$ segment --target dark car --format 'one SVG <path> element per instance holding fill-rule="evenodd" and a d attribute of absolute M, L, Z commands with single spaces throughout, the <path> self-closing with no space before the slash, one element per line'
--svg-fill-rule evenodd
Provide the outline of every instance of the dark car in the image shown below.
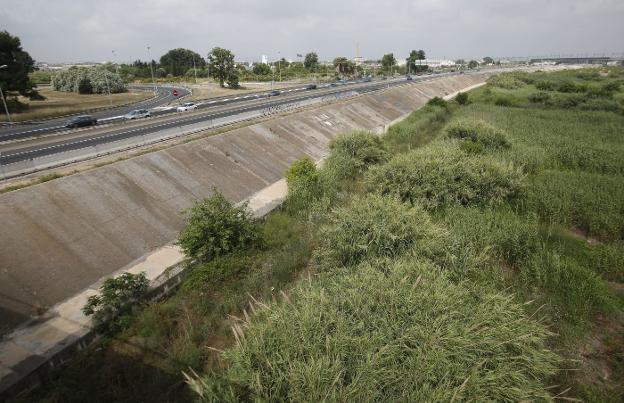
<path fill-rule="evenodd" d="M 92 116 L 88 115 L 83 115 L 81 116 L 77 116 L 73 118 L 68 121 L 65 127 L 72 128 L 82 127 L 87 126 L 93 126 L 97 124 L 97 119 Z"/>
<path fill-rule="evenodd" d="M 317 85 L 313 83 L 312 84 L 308 84 L 306 87 L 306 90 L 312 90 L 317 89 Z"/>
<path fill-rule="evenodd" d="M 273 90 L 269 92 L 269 96 L 277 96 L 281 94 L 281 91 L 277 90 Z"/>
<path fill-rule="evenodd" d="M 411 75 L 406 75 L 406 80 L 408 81 L 412 80 L 412 79 Z"/>

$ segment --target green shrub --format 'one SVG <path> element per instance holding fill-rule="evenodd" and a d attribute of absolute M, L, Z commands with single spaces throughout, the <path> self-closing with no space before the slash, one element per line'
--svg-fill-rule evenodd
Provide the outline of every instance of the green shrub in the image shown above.
<path fill-rule="evenodd" d="M 479 143 L 485 147 L 494 149 L 501 148 L 508 148 L 510 144 L 505 133 L 483 121 L 473 121 L 464 120 L 453 123 L 447 127 L 447 133 L 449 137 L 464 140 L 469 140 L 476 143 Z"/>
<path fill-rule="evenodd" d="M 218 256 L 207 262 L 200 264 L 196 264 L 189 268 L 183 287 L 184 291 L 201 290 L 207 287 L 221 284 L 242 274 L 253 264 L 253 259 L 248 251 L 240 251 L 229 254 Z"/>
<path fill-rule="evenodd" d="M 132 311 L 133 305 L 144 297 L 148 290 L 149 282 L 144 272 L 135 275 L 127 272 L 116 277 L 106 279 L 100 287 L 100 293 L 89 297 L 82 311 L 86 316 L 93 316 L 93 326 L 100 332 L 115 332 L 125 327 L 124 316 Z"/>
<path fill-rule="evenodd" d="M 624 109 L 619 105 L 617 101 L 611 99 L 599 98 L 592 98 L 586 100 L 581 104 L 579 105 L 579 109 L 584 110 L 590 110 L 599 111 L 599 110 L 619 113 Z"/>
<path fill-rule="evenodd" d="M 421 204 L 429 210 L 456 203 L 464 206 L 475 205 L 494 205 L 510 201 L 518 197 L 522 188 L 522 174 L 513 166 L 482 157 L 468 156 L 448 143 L 424 148 L 393 158 L 388 164 L 372 168 L 366 176 L 370 189 L 382 194 L 395 196 L 414 204 Z"/>
<path fill-rule="evenodd" d="M 582 69 L 578 71 L 577 71 L 575 75 L 577 78 L 588 81 L 596 81 L 600 80 L 600 73 L 595 69 Z"/>
<path fill-rule="evenodd" d="M 179 235 L 177 241 L 187 256 L 194 258 L 201 262 L 205 262 L 213 258 L 238 250 L 248 248 L 255 245 L 260 240 L 258 228 L 245 204 L 239 207 L 233 206 L 218 190 L 214 189 L 214 195 L 200 202 L 195 202 L 193 207 L 186 211 L 188 217 L 186 226 Z"/>
<path fill-rule="evenodd" d="M 321 268 L 328 269 L 338 267 L 355 265 L 363 260 L 384 257 L 397 257 L 409 250 L 414 249 L 426 251 L 438 237 L 439 232 L 430 221 L 428 215 L 419 208 L 414 208 L 390 197 L 385 197 L 374 194 L 355 198 L 348 206 L 339 208 L 332 212 L 326 225 L 321 228 L 318 236 L 319 246 L 316 255 L 316 260 Z"/>
<path fill-rule="evenodd" d="M 455 100 L 459 105 L 467 105 L 469 101 L 469 97 L 468 93 L 462 92 L 460 92 L 456 95 Z"/>
<path fill-rule="evenodd" d="M 382 271 L 365 264 L 350 273 L 337 276 L 325 276 L 313 282 L 303 282 L 293 290 L 287 300 L 268 305 L 242 327 L 235 328 L 237 345 L 222 354 L 226 365 L 224 381 L 216 382 L 207 378 L 192 380 L 192 385 L 203 399 L 213 401 L 235 400 L 282 401 L 529 401 L 548 399 L 547 378 L 553 374 L 559 363 L 558 356 L 546 348 L 547 328 L 526 316 L 522 305 L 512 302 L 510 297 L 485 291 L 475 286 L 457 285 L 447 280 L 435 266 L 411 260 L 391 264 Z"/>
<path fill-rule="evenodd" d="M 506 89 L 517 89 L 526 86 L 524 82 L 516 77 L 515 73 L 503 73 L 490 77 L 487 81 L 487 83 L 492 86 L 501 88 Z"/>
<path fill-rule="evenodd" d="M 537 81 L 536 83 L 535 81 L 535 86 L 538 90 L 545 91 L 553 91 L 557 88 L 557 84 L 555 82 L 551 81 Z"/>
<path fill-rule="evenodd" d="M 520 216 L 508 208 L 491 209 L 469 208 L 453 208 L 447 210 L 444 219 L 452 236 L 460 240 L 464 247 L 472 246 L 477 250 L 488 251 L 498 258 L 513 266 L 518 266 L 529 260 L 540 248 L 543 242 L 540 238 L 538 217 L 536 215 Z"/>
<path fill-rule="evenodd" d="M 528 98 L 529 102 L 536 104 L 540 104 L 545 105 L 549 104 L 551 100 L 551 96 L 548 92 L 540 91 L 541 92 L 534 93 L 529 95 Z"/>
<path fill-rule="evenodd" d="M 460 149 L 468 154 L 471 154 L 476 155 L 485 153 L 486 149 L 484 145 L 481 143 L 475 142 L 471 140 L 467 140 L 469 141 L 462 141 L 459 145 Z"/>
<path fill-rule="evenodd" d="M 495 98 L 494 103 L 495 105 L 505 107 L 509 107 L 513 106 L 513 101 L 508 97 L 501 95 L 500 95 Z"/>
<path fill-rule="evenodd" d="M 432 106 L 436 106 L 446 108 L 448 107 L 448 105 L 447 101 L 440 97 L 437 96 L 432 98 L 427 101 L 427 105 Z"/>
<path fill-rule="evenodd" d="M 584 92 L 588 89 L 587 88 L 586 86 L 581 84 L 577 84 L 571 81 L 561 81 L 556 87 L 556 91 L 566 93 L 577 93 Z"/>
<path fill-rule="evenodd" d="M 577 107 L 582 104 L 586 100 L 582 97 L 577 95 L 570 96 L 563 96 L 555 98 L 555 106 L 566 109 L 572 109 Z"/>
<path fill-rule="evenodd" d="M 313 161 L 308 156 L 294 162 L 289 168 L 286 173 L 286 179 L 288 186 L 287 204 L 290 212 L 306 212 L 311 208 L 313 204 L 321 198 L 323 194 L 320 179 L 319 173 Z"/>
<path fill-rule="evenodd" d="M 379 137 L 371 133 L 360 131 L 356 131 L 349 134 L 338 135 L 330 144 L 330 154 L 326 162 L 326 166 L 338 176 L 338 179 L 351 179 L 362 173 L 370 166 L 381 162 L 385 162 L 388 158 L 387 152 L 384 145 Z"/>

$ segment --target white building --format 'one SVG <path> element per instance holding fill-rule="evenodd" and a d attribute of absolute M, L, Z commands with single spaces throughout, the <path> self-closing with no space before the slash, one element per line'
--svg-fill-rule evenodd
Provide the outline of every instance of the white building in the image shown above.
<path fill-rule="evenodd" d="M 264 64 L 268 64 L 268 59 L 267 55 L 261 55 L 261 63 Z"/>
<path fill-rule="evenodd" d="M 456 64 L 455 62 L 451 60 L 437 59 L 426 59 L 424 60 L 417 60 L 416 59 L 415 64 L 420 65 L 426 65 L 430 67 L 431 68 L 444 67 L 455 66 Z"/>

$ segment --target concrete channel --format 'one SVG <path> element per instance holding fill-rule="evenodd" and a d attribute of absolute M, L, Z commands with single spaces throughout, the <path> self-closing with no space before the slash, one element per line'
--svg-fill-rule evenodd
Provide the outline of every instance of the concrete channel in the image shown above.
<path fill-rule="evenodd" d="M 484 83 L 486 74 L 444 77 L 351 98 L 326 106 L 318 106 L 221 134 L 201 139 L 8 193 L 0 195 L 0 330 L 5 335 L 0 346 L 0 392 L 54 367 L 71 351 L 85 346 L 91 334 L 88 321 L 82 316 L 79 309 L 89 295 L 93 294 L 104 279 L 121 271 L 146 271 L 154 286 L 161 291 L 176 281 L 177 272 L 169 270 L 166 278 L 161 277 L 164 271 L 179 264 L 182 258 L 180 251 L 171 244 L 184 224 L 183 210 L 191 206 L 193 201 L 210 196 L 214 186 L 233 202 L 248 200 L 256 215 L 266 214 L 283 200 L 286 190 L 282 175 L 292 162 L 306 155 L 317 162 L 326 156 L 329 142 L 338 134 L 358 129 L 381 133 L 391 124 L 423 105 L 431 97 L 448 95 Z"/>

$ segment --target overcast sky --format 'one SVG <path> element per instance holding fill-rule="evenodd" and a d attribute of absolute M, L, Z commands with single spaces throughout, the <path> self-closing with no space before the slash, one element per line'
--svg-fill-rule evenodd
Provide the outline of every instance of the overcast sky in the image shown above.
<path fill-rule="evenodd" d="M 253 0 L 0 0 L 0 27 L 21 38 L 23 47 L 35 60 L 52 62 L 75 61 L 129 61 L 148 58 L 147 45 L 151 46 L 151 55 L 156 60 L 169 49 L 183 47 L 191 49 L 205 56 L 213 46 L 230 48 L 239 60 L 258 60 L 263 53 L 274 59 L 280 56 L 296 60 L 296 54 L 316 51 L 323 60 L 342 55 L 353 58 L 359 42 L 361 57 L 380 58 L 383 53 L 393 52 L 397 58 L 404 58 L 411 49 L 424 49 L 429 57 L 448 58 L 495 56 L 529 56 L 534 55 L 624 52 L 624 0 Z"/>

